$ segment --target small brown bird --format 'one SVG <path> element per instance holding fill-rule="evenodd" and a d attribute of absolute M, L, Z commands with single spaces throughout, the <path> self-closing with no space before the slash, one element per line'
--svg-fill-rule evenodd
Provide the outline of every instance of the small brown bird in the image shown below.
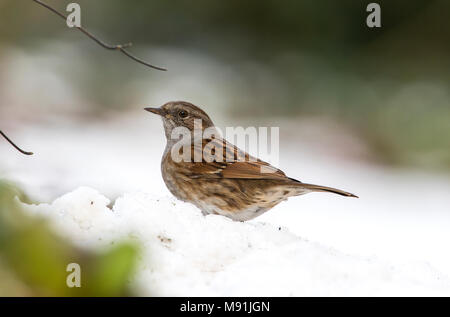
<path fill-rule="evenodd" d="M 198 107 L 190 103 L 181 101 L 169 102 L 158 108 L 146 108 L 144 109 L 161 116 L 163 121 L 167 142 L 161 165 L 162 175 L 166 185 L 172 194 L 179 199 L 193 204 L 202 210 L 203 214 L 217 214 L 225 216 L 237 221 L 245 221 L 255 218 L 289 197 L 305 194 L 311 192 L 329 192 L 349 197 L 358 197 L 350 193 L 338 189 L 322 186 L 303 183 L 295 179 L 287 177 L 282 171 L 272 166 L 268 163 L 253 157 L 220 137 L 219 133 L 215 134 L 209 133 L 210 137 L 202 137 L 200 141 L 194 139 L 196 124 L 201 119 L 201 132 L 207 129 L 217 132 L 212 121 L 206 113 Z M 173 138 L 173 133 L 175 128 L 183 128 L 189 132 L 187 147 L 189 151 L 185 152 L 185 148 L 178 146 L 180 138 Z M 188 159 L 179 160 L 179 157 L 173 158 L 173 152 Z"/>

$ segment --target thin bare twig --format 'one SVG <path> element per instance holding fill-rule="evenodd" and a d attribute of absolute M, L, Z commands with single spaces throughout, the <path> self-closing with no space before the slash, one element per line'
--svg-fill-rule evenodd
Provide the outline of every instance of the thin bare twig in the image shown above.
<path fill-rule="evenodd" d="M 167 69 L 157 66 L 152 65 L 145 61 L 135 56 L 126 50 L 125 48 L 132 46 L 132 43 L 129 43 L 121 45 L 111 45 L 104 42 L 82 27 L 74 26 L 80 31 L 103 47 L 110 50 L 117 50 L 121 52 L 128 57 L 135 61 L 139 63 L 157 70 L 166 71 Z M 31 0 L 39 4 L 53 12 L 65 20 L 67 20 L 67 16 L 55 9 L 49 5 L 39 0 Z"/>
<path fill-rule="evenodd" d="M 19 147 L 12 141 L 0 130 L 0 135 L 1 135 L 16 149 L 20 152 L 25 155 L 33 155 L 33 153 L 32 152 L 28 152 L 23 150 Z"/>

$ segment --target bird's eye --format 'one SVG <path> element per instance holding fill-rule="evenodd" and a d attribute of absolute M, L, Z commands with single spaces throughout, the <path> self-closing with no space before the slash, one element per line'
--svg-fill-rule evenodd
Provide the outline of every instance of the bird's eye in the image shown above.
<path fill-rule="evenodd" d="M 184 110 L 182 110 L 178 112 L 178 116 L 181 118 L 186 118 L 188 116 L 188 112 Z"/>

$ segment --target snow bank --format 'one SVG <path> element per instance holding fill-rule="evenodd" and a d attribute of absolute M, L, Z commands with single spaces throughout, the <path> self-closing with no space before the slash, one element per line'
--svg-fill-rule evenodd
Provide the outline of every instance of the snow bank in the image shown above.
<path fill-rule="evenodd" d="M 25 205 L 25 209 L 32 214 L 41 215 L 49 219 L 53 227 L 61 234 L 82 247 L 101 249 L 116 242 L 128 239 L 137 240 L 142 248 L 138 271 L 132 284 L 141 295 L 174 296 L 289 296 L 406 295 L 450 295 L 450 280 L 427 265 L 408 265 L 395 267 L 380 260 L 348 255 L 293 235 L 287 229 L 255 221 L 244 223 L 234 222 L 221 216 L 210 215 L 205 217 L 193 206 L 169 197 L 157 197 L 144 193 L 127 194 L 117 199 L 111 210 L 108 206 L 110 201 L 92 188 L 80 188 L 57 199 L 51 204 Z"/>

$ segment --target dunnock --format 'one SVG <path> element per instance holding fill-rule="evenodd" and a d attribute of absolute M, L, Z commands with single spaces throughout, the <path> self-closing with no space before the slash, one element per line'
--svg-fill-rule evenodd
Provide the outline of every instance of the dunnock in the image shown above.
<path fill-rule="evenodd" d="M 203 214 L 217 214 L 225 216 L 237 221 L 245 221 L 257 217 L 289 197 L 305 194 L 311 192 L 329 192 L 349 197 L 358 197 L 350 193 L 341 190 L 323 186 L 303 183 L 287 176 L 280 170 L 263 161 L 253 157 L 221 138 L 212 121 L 206 113 L 198 107 L 188 102 L 177 101 L 165 103 L 161 108 L 146 108 L 144 109 L 161 116 L 163 121 L 167 142 L 161 165 L 162 175 L 166 185 L 172 194 L 179 199 L 193 204 L 202 210 Z M 182 153 L 186 150 L 177 146 L 179 140 L 173 137 L 173 133 L 177 127 L 189 132 L 188 141 L 189 151 Z M 194 139 L 196 123 L 201 121 L 201 131 L 212 130 L 211 137 L 202 137 L 200 141 Z M 175 152 L 188 159 L 181 160 L 173 155 L 176 146 Z"/>

